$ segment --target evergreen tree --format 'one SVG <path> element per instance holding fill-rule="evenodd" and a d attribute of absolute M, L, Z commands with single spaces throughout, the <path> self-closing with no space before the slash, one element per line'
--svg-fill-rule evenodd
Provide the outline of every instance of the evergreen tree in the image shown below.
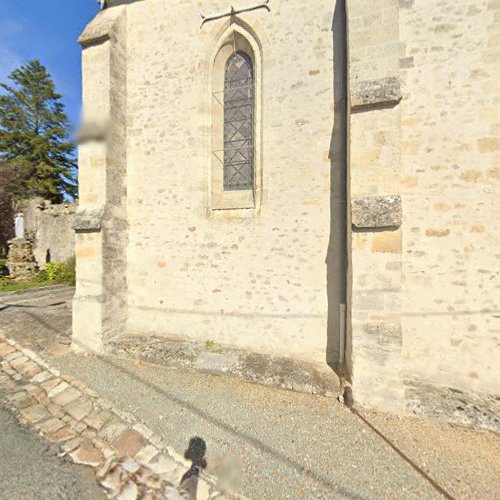
<path fill-rule="evenodd" d="M 19 173 L 23 169 L 17 169 L 14 163 L 0 162 L 0 258 L 6 256 L 8 248 L 7 242 L 14 237 L 14 201 L 19 195 Z M 0 267 L 0 277 L 1 275 L 1 265 Z"/>
<path fill-rule="evenodd" d="M 68 119 L 61 101 L 61 95 L 56 92 L 54 82 L 44 66 L 35 59 L 15 70 L 8 77 L 11 82 L 0 84 L 3 92 L 0 96 L 0 159 L 16 166 L 17 189 L 19 196 L 28 198 L 38 196 L 56 203 L 61 203 L 66 195 L 77 197 L 77 190 L 75 177 L 76 163 L 74 156 L 74 144 L 69 140 L 70 128 Z"/>

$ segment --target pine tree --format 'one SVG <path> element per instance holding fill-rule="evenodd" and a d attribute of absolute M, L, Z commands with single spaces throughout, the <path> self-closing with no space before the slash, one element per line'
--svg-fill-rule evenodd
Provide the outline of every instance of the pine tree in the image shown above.
<path fill-rule="evenodd" d="M 8 248 L 7 242 L 14 237 L 14 199 L 16 195 L 16 188 L 19 184 L 19 180 L 16 175 L 18 171 L 13 164 L 2 162 L 0 160 L 0 257 L 6 256 Z M 1 275 L 1 266 L 0 264 L 0 277 Z"/>
<path fill-rule="evenodd" d="M 11 82 L 0 84 L 4 92 L 0 96 L 0 160 L 13 164 L 17 170 L 16 177 L 19 183 L 16 187 L 23 197 L 33 197 L 38 196 L 56 203 L 61 203 L 66 195 L 77 197 L 77 190 L 75 177 L 76 163 L 74 156 L 74 144 L 69 139 L 70 130 L 69 121 L 61 101 L 61 95 L 56 92 L 54 82 L 44 66 L 35 59 L 15 70 L 8 77 Z"/>

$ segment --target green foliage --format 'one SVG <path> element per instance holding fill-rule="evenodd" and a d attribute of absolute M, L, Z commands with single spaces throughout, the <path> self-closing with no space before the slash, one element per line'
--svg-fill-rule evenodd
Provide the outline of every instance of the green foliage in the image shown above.
<path fill-rule="evenodd" d="M 46 264 L 45 268 L 39 271 L 37 275 L 30 280 L 26 281 L 14 281 L 8 277 L 0 277 L 0 292 L 14 291 L 23 290 L 58 284 L 62 284 L 70 286 L 74 286 L 76 281 L 76 262 L 74 257 L 65 262 L 59 263 L 50 263 Z"/>
<path fill-rule="evenodd" d="M 76 162 L 74 156 L 74 144 L 69 140 L 70 128 L 68 119 L 61 101 L 61 95 L 56 92 L 54 82 L 44 66 L 35 59 L 15 70 L 8 76 L 10 82 L 0 84 L 4 92 L 0 96 L 0 159 L 5 163 L 14 165 L 17 176 L 15 187 L 19 191 L 15 196 L 27 198 L 38 196 L 60 204 L 66 195 L 76 198 L 77 192 L 75 176 Z"/>
<path fill-rule="evenodd" d="M 216 345 L 215 341 L 211 340 L 207 340 L 205 343 L 205 349 L 210 352 L 212 352 L 216 350 Z"/>
<path fill-rule="evenodd" d="M 49 282 L 61 283 L 70 285 L 74 285 L 76 281 L 75 263 L 75 259 L 71 258 L 65 262 L 59 263 L 55 262 L 47 263 L 43 269 L 38 272 L 38 282 Z"/>

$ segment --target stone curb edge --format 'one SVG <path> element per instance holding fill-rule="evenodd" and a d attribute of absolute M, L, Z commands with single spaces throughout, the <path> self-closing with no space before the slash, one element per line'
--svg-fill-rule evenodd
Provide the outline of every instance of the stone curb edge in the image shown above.
<path fill-rule="evenodd" d="M 26 295 L 30 296 L 39 293 L 56 291 L 63 290 L 75 290 L 75 286 L 70 286 L 63 284 L 55 284 L 57 285 L 52 285 L 33 288 L 22 290 L 13 291 L 7 292 L 0 292 L 0 301 L 5 298 L 14 297 L 22 297 Z"/>
<path fill-rule="evenodd" d="M 23 425 L 33 428 L 48 441 L 59 446 L 61 450 L 60 456 L 69 456 L 74 463 L 93 467 L 98 481 L 109 497 L 124 500 L 137 498 L 162 499 L 196 499 L 203 500 L 223 498 L 223 494 L 216 490 L 217 479 L 205 474 L 200 477 L 197 487 L 197 495 L 193 497 L 193 492 L 183 491 L 176 487 L 185 471 L 189 469 L 190 464 L 170 447 L 165 446 L 160 436 L 135 418 L 132 414 L 119 410 L 83 382 L 61 373 L 47 364 L 39 355 L 0 333 L 0 389 Z M 227 492 L 225 497 L 244 498 Z"/>

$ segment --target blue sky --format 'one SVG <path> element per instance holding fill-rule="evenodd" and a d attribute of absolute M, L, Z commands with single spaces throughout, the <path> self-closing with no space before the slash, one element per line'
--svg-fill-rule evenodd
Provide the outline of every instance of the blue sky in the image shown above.
<path fill-rule="evenodd" d="M 0 0 L 0 81 L 4 82 L 8 74 L 15 68 L 31 59 L 38 59 L 47 67 L 53 78 L 66 106 L 66 110 L 74 126 L 77 127 L 81 108 L 81 50 L 76 40 L 86 25 L 100 9 L 96 0 Z"/>

